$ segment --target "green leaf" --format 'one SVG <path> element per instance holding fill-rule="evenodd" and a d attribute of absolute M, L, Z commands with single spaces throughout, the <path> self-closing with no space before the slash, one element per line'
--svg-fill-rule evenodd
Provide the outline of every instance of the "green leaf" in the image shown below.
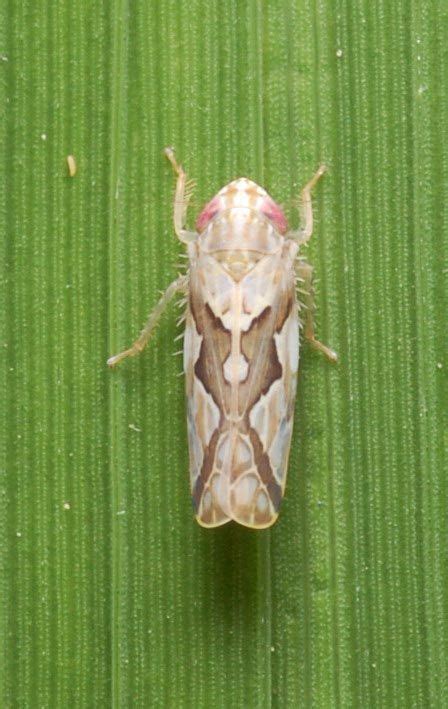
<path fill-rule="evenodd" d="M 448 6 L 435 0 L 276 2 L 197 0 L 11 2 L 0 6 L 2 300 L 1 310 L 0 704 L 5 707 L 443 707 L 448 705 L 447 429 L 448 188 Z M 183 387 L 175 344 L 177 311 L 171 307 L 146 353 L 111 373 L 104 365 L 108 356 L 131 343 L 162 290 L 175 277 L 182 250 L 172 229 L 173 175 L 161 149 L 173 144 L 188 173 L 197 182 L 190 224 L 205 200 L 238 174 L 261 181 L 297 224 L 295 202 L 300 188 L 323 160 L 330 170 L 314 191 L 315 231 L 308 253 L 317 275 L 317 332 L 340 356 L 334 368 L 304 345 L 286 500 L 278 522 L 271 531 L 253 532 L 233 526 L 207 532 L 193 521 L 189 499 Z M 74 154 L 78 173 L 69 178 L 65 157 Z"/>

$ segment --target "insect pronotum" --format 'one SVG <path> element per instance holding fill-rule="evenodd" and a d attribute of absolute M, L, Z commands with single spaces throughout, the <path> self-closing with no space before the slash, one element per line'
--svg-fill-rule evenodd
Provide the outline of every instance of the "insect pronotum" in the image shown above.
<path fill-rule="evenodd" d="M 188 271 L 171 283 L 151 314 L 141 334 L 130 348 L 110 358 L 107 363 L 112 368 L 127 357 L 140 353 L 148 342 L 163 311 L 175 294 L 181 293 L 186 299 L 186 318 L 184 348 L 191 491 L 197 521 L 204 527 L 216 527 L 232 520 L 255 529 L 267 528 L 276 521 L 284 492 L 292 432 L 299 354 L 299 320 L 303 318 L 304 336 L 331 360 L 336 362 L 337 354 L 315 338 L 313 320 L 312 268 L 297 250 L 310 239 L 313 229 L 311 190 L 325 171 L 323 164 L 301 192 L 301 229 L 288 231 L 284 213 L 263 188 L 246 178 L 236 179 L 221 189 L 204 208 L 197 219 L 195 231 L 186 230 L 186 214 L 192 187 L 170 147 L 165 152 L 177 175 L 174 205 L 174 229 L 177 236 L 186 246 L 189 260 Z M 297 281 L 301 287 L 301 302 L 296 297 Z"/>

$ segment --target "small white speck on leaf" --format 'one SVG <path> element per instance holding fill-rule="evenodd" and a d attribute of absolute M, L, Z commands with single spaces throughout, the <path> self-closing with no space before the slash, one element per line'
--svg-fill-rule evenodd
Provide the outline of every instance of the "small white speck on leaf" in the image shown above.
<path fill-rule="evenodd" d="M 70 154 L 70 155 L 67 156 L 66 161 L 67 161 L 68 173 L 70 177 L 74 177 L 76 174 L 77 170 L 77 166 L 76 161 L 74 156 Z"/>

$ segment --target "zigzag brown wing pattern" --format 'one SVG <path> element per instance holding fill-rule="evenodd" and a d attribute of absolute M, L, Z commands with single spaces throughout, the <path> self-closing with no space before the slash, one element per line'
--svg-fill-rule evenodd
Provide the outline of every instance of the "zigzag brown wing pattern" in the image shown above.
<path fill-rule="evenodd" d="M 185 345 L 185 365 L 187 385 L 190 467 L 193 502 L 198 520 L 204 527 L 218 526 L 232 519 L 244 525 L 255 528 L 268 527 L 275 521 L 284 489 L 291 434 L 298 360 L 298 327 L 293 274 L 280 255 L 256 266 L 249 279 L 236 283 L 230 279 L 227 284 L 229 296 L 226 301 L 221 268 L 216 263 L 212 282 L 220 275 L 220 302 L 214 297 L 214 293 L 193 269 L 191 273 L 189 307 Z M 257 287 L 264 292 L 263 299 L 255 292 Z M 214 270 L 209 262 L 207 274 Z"/>

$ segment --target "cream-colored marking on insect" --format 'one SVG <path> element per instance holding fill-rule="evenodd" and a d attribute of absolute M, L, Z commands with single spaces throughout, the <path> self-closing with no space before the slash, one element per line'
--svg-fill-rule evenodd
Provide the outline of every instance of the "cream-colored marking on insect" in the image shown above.
<path fill-rule="evenodd" d="M 244 506 L 248 505 L 254 497 L 256 490 L 258 489 L 259 483 L 258 475 L 256 473 L 252 474 L 248 474 L 241 478 L 235 487 L 235 493 L 238 498 L 238 503 Z"/>
<path fill-rule="evenodd" d="M 219 506 L 224 510 L 228 505 L 228 486 L 223 476 L 219 474 L 213 475 L 211 485 L 213 494 Z"/>
<path fill-rule="evenodd" d="M 263 188 L 247 178 L 237 178 L 221 189 L 204 208 L 196 221 L 196 231 L 186 229 L 186 212 L 191 193 L 191 184 L 176 159 L 172 148 L 166 148 L 165 153 L 177 175 L 174 209 L 174 227 L 179 240 L 186 244 L 189 261 L 188 273 L 172 283 L 154 310 L 140 336 L 131 347 L 107 360 L 112 368 L 123 359 L 140 353 L 152 334 L 165 306 L 176 293 L 182 293 L 186 303 L 184 350 L 191 489 L 197 520 L 203 527 L 217 527 L 232 520 L 257 530 L 269 527 L 275 522 L 284 492 L 291 439 L 299 353 L 299 312 L 295 288 L 296 277 L 300 279 L 304 303 L 304 334 L 313 346 L 335 362 L 336 354 L 317 340 L 314 333 L 311 268 L 298 253 L 299 246 L 309 241 L 313 228 L 311 190 L 325 169 L 322 165 L 301 193 L 302 228 L 289 232 L 285 214 Z"/>
<path fill-rule="evenodd" d="M 77 170 L 77 166 L 76 161 L 74 156 L 70 154 L 71 155 L 68 155 L 66 159 L 67 163 L 68 171 L 70 177 L 74 177 L 76 174 Z"/>
<path fill-rule="evenodd" d="M 249 365 L 243 354 L 240 353 L 238 357 L 231 355 L 230 354 L 224 364 L 224 374 L 225 380 L 229 383 L 235 383 L 237 384 L 245 380 L 247 376 Z"/>

